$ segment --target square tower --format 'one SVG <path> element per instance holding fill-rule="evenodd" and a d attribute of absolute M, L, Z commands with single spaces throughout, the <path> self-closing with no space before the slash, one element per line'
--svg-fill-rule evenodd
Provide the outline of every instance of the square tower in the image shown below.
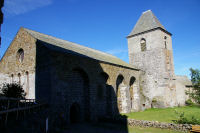
<path fill-rule="evenodd" d="M 129 60 L 130 64 L 132 64 L 147 72 L 152 75 L 154 75 L 155 78 L 162 77 L 166 79 L 171 79 L 174 75 L 173 55 L 171 33 L 168 32 L 152 12 L 153 11 L 149 10 L 144 12 L 143 12 L 133 29 L 127 38 L 128 40 Z"/>

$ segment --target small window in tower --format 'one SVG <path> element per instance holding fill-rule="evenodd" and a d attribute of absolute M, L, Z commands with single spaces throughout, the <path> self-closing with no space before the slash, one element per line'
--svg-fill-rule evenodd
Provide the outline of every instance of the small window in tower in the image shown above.
<path fill-rule="evenodd" d="M 165 35 L 164 40 L 165 49 L 167 49 L 167 37 Z"/>
<path fill-rule="evenodd" d="M 143 37 L 140 42 L 141 46 L 141 51 L 146 51 L 146 41 Z"/>
<path fill-rule="evenodd" d="M 17 53 L 17 59 L 21 64 L 23 62 L 24 58 L 24 50 L 21 48 L 20 48 Z"/>

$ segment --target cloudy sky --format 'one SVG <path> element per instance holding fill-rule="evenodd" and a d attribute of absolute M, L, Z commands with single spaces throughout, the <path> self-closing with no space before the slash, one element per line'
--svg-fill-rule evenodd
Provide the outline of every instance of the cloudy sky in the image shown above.
<path fill-rule="evenodd" d="M 173 42 L 175 71 L 176 75 L 189 75 L 189 68 L 191 67 L 200 69 L 200 23 L 200 0 L 166 0 L 168 1 L 160 0 L 121 0 L 5 0 L 5 5 L 3 9 L 4 15 L 4 22 L 2 26 L 2 45 L 0 49 L 0 56 L 2 57 L 20 27 L 24 27 L 43 33 L 80 44 L 88 47 L 103 51 L 114 55 L 129 63 L 128 56 L 128 50 L 126 37 L 131 31 L 143 11 L 151 9 L 160 21 L 169 32 L 173 34 L 172 38 Z"/>

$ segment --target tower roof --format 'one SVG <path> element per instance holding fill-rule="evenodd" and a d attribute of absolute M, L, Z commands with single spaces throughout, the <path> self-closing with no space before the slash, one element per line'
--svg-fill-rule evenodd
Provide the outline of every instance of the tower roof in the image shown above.
<path fill-rule="evenodd" d="M 165 29 L 164 27 L 159 21 L 156 17 L 151 10 L 146 10 L 148 11 L 143 12 L 136 24 L 131 32 L 128 36 L 128 37 L 141 33 L 151 30 L 155 29 L 160 28 L 166 32 L 168 33 Z"/>

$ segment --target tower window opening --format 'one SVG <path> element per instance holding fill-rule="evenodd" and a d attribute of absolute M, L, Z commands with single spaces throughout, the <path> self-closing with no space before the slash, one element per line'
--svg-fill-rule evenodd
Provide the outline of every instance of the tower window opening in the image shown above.
<path fill-rule="evenodd" d="M 167 37 L 165 35 L 164 40 L 165 49 L 167 49 Z"/>
<path fill-rule="evenodd" d="M 140 42 L 141 47 L 141 51 L 146 51 L 146 41 L 143 37 Z"/>

